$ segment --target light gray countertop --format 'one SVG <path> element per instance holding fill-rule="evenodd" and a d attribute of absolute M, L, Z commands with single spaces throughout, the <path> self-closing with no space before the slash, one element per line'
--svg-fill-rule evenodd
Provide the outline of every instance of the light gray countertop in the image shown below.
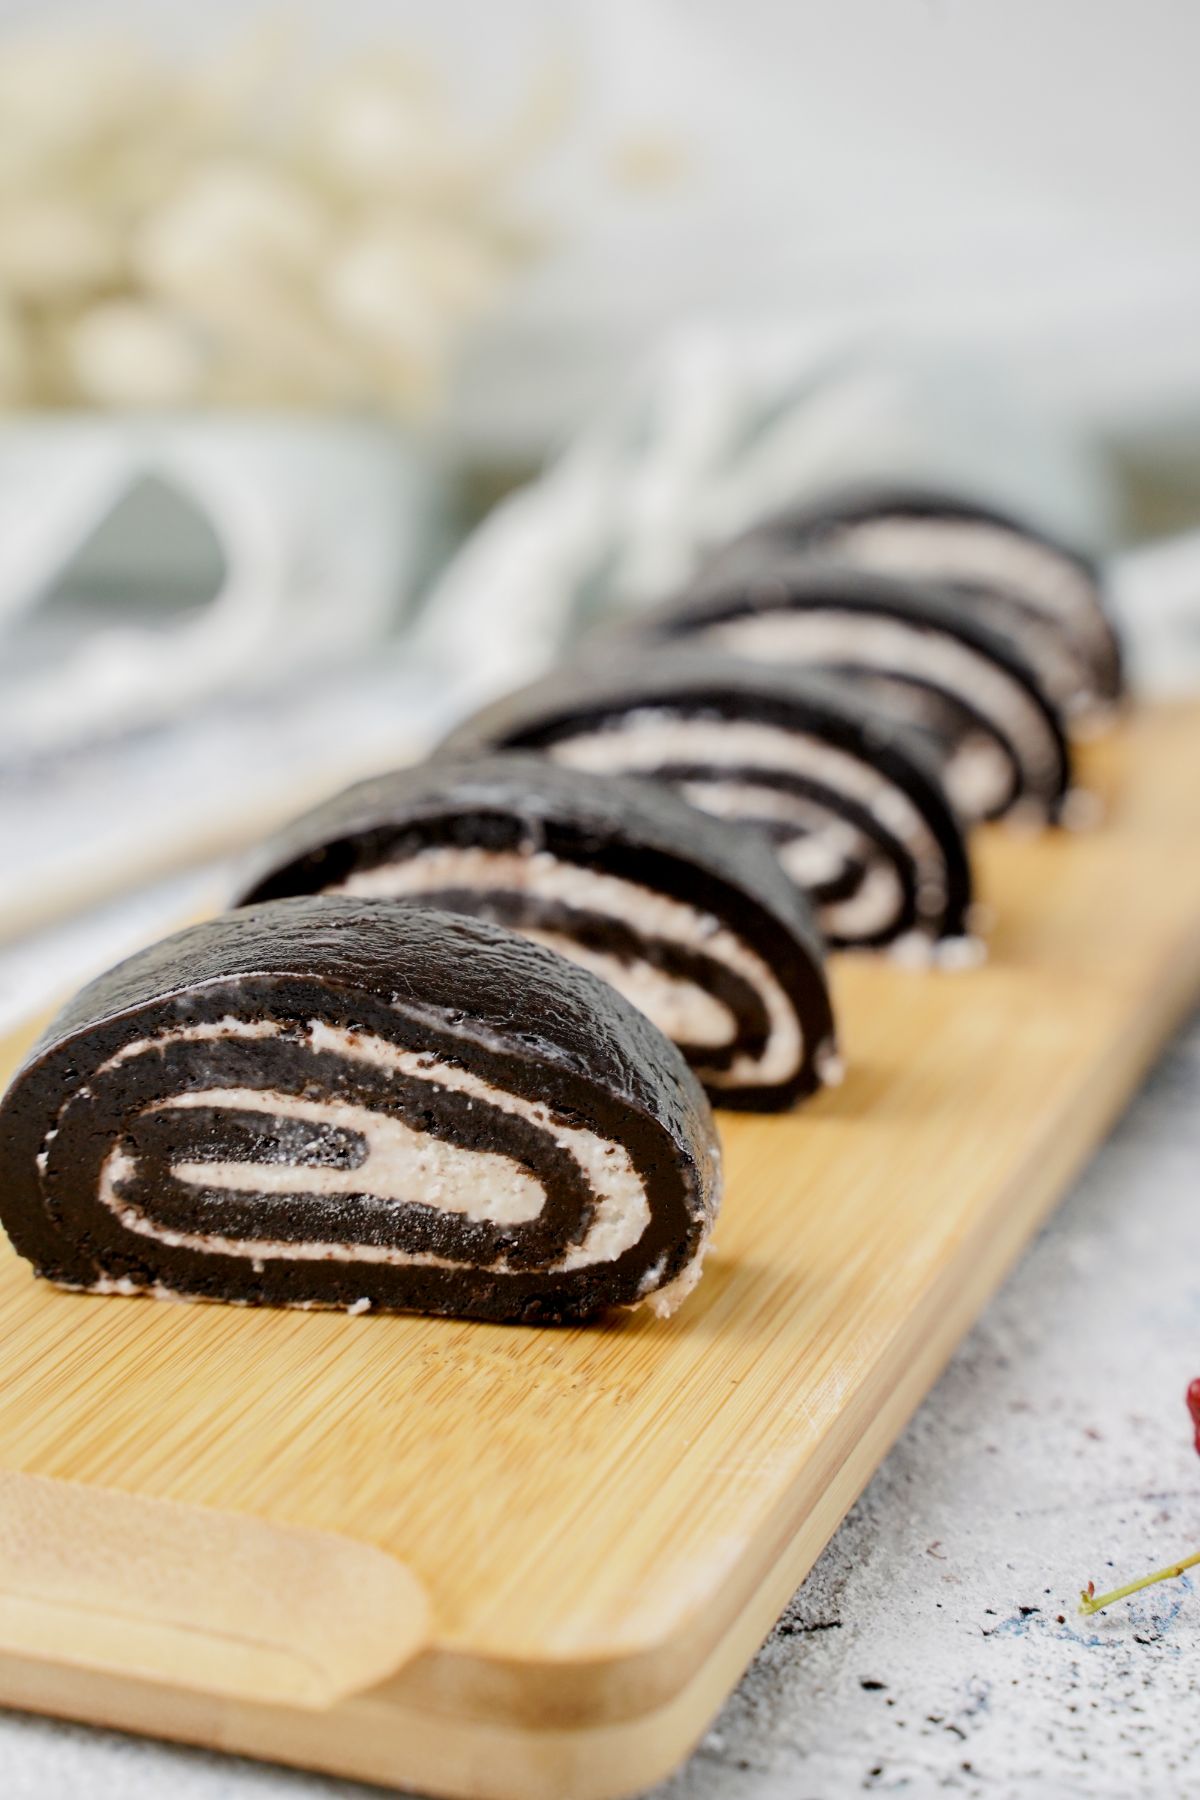
<path fill-rule="evenodd" d="M 1200 1600 L 1187 1576 L 1086 1621 L 1074 1610 L 1078 1588 L 1092 1577 L 1102 1589 L 1200 1548 L 1200 1470 L 1183 1401 L 1188 1379 L 1200 1373 L 1200 1017 L 1170 1049 L 1134 1105 L 977 1325 L 816 1566 L 691 1761 L 658 1792 L 658 1800 L 833 1800 L 867 1791 L 1058 1800 L 1119 1800 L 1200 1790 L 1200 1715 L 1194 1702 L 1200 1655 Z M 330 1800 L 376 1790 L 27 1716 L 0 1713 L 0 1793 L 8 1800 Z"/>

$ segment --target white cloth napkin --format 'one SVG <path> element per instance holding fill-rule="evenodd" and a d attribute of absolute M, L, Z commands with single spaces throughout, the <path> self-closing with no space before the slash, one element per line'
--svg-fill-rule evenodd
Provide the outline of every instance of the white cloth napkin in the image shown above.
<path fill-rule="evenodd" d="M 363 421 L 241 416 L 128 417 L 98 415 L 15 419 L 0 432 L 0 762 L 166 718 L 213 695 L 264 689 L 307 669 L 349 662 L 390 633 L 407 603 L 426 559 L 440 483 L 433 447 L 403 430 Z M 38 623 L 60 580 L 128 494 L 147 478 L 166 486 L 210 528 L 221 564 L 213 597 L 178 617 L 132 597 L 93 621 L 85 604 L 67 633 L 38 646 Z"/>
<path fill-rule="evenodd" d="M 582 628 L 605 610 L 633 608 L 665 595 L 690 572 L 704 549 L 778 507 L 844 481 L 905 476 L 949 484 L 1011 506 L 1071 535 L 1102 542 L 1112 498 L 1103 466 L 1075 435 L 1024 415 L 1006 388 L 1004 372 L 952 357 L 924 337 L 770 328 L 737 330 L 699 325 L 675 333 L 606 411 L 534 482 L 501 505 L 464 545 L 427 598 L 418 643 L 476 695 L 492 694 L 527 678 L 563 651 Z"/>

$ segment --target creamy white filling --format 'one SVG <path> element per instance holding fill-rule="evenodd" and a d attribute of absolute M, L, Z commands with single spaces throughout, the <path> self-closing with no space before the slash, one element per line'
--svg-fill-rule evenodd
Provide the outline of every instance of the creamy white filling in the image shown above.
<path fill-rule="evenodd" d="M 945 865 L 936 839 L 911 799 L 873 767 L 820 740 L 771 725 L 680 715 L 661 708 L 633 709 L 610 730 L 584 733 L 551 746 L 551 754 L 561 761 L 602 772 L 620 770 L 654 773 L 671 764 L 695 765 L 713 773 L 680 785 L 685 796 L 704 809 L 730 818 L 778 818 L 797 822 L 811 842 L 801 854 L 808 860 L 826 855 L 831 875 L 852 859 L 877 864 L 880 850 L 865 833 L 813 801 L 745 779 L 722 780 L 721 768 L 773 771 L 810 778 L 857 802 L 911 853 L 916 874 L 917 906 L 921 921 L 939 922 L 946 895 Z M 842 913 L 849 899 L 822 907 L 822 922 L 840 936 L 856 931 L 854 912 Z M 884 888 L 881 881 L 872 891 L 870 932 L 886 929 L 891 920 L 880 916 Z"/>
<path fill-rule="evenodd" d="M 804 869 L 803 884 L 813 885 L 832 880 L 842 872 L 849 861 L 860 855 L 869 841 L 858 827 L 810 798 L 748 780 L 723 780 L 718 777 L 710 781 L 696 780 L 681 784 L 679 792 L 702 810 L 737 821 L 780 822 L 805 833 L 794 840 L 795 867 Z"/>
<path fill-rule="evenodd" d="M 386 1204 L 417 1200 L 476 1222 L 519 1224 L 537 1219 L 547 1200 L 541 1183 L 509 1157 L 492 1152 L 470 1151 L 408 1125 L 402 1120 L 342 1101 L 313 1101 L 263 1089 L 219 1088 L 183 1093 L 158 1103 L 151 1111 L 173 1111 L 199 1107 L 256 1112 L 357 1133 L 367 1142 L 367 1158 L 355 1168 L 238 1161 L 173 1163 L 170 1172 L 179 1181 L 233 1193 L 363 1195 Z"/>
<path fill-rule="evenodd" d="M 943 759 L 941 770 L 944 786 L 958 814 L 965 820 L 976 821 L 988 818 L 1021 802 L 1012 800 L 1011 770 L 1008 759 L 994 739 L 980 732 L 971 732 L 956 740 Z M 1044 815 L 1047 809 L 1039 803 L 1034 803 L 1034 810 Z"/>
<path fill-rule="evenodd" d="M 226 1014 L 215 1020 L 180 1026 L 152 1037 L 135 1040 L 122 1046 L 96 1070 L 96 1076 L 104 1075 L 125 1061 L 150 1053 L 164 1054 L 170 1046 L 187 1043 L 220 1042 L 232 1037 L 243 1039 L 268 1039 L 280 1035 L 281 1028 L 276 1021 L 248 1021 L 239 1019 L 236 1015 Z"/>
<path fill-rule="evenodd" d="M 973 706 L 1011 748 L 1024 788 L 1044 797 L 1054 785 L 1058 762 L 1056 741 L 1043 713 L 1026 689 L 990 659 L 949 634 L 916 626 L 900 619 L 833 608 L 780 609 L 740 616 L 708 627 L 698 635 L 738 655 L 771 662 L 824 663 L 848 662 L 886 675 L 910 677 L 938 685 Z M 977 762 L 955 796 L 957 803 L 970 805 L 978 791 L 979 768 Z M 994 748 L 987 772 L 991 778 L 998 762 L 1002 781 L 1006 758 Z M 985 806 L 995 803 L 1004 793 L 990 784 Z"/>
<path fill-rule="evenodd" d="M 172 1228 L 150 1218 L 117 1192 L 118 1184 L 129 1181 L 136 1173 L 136 1164 L 119 1150 L 111 1151 L 102 1166 L 98 1197 L 101 1203 L 116 1216 L 125 1229 L 169 1247 L 244 1258 L 260 1271 L 267 1261 L 339 1261 L 452 1268 L 458 1266 L 453 1260 L 425 1252 L 403 1252 L 384 1246 L 310 1240 L 297 1243 L 270 1239 L 243 1239 L 216 1232 L 185 1231 Z"/>
<path fill-rule="evenodd" d="M 675 1042 L 717 1052 L 731 1042 L 737 1029 L 731 1010 L 699 984 L 674 977 L 646 962 L 627 963 L 614 956 L 578 943 L 567 935 L 539 929 L 522 928 L 522 935 L 541 944 L 594 973 L 623 994 Z M 755 1066 L 761 1074 L 761 1062 Z"/>
<path fill-rule="evenodd" d="M 696 782 L 683 785 L 684 795 L 702 809 L 742 820 L 776 821 L 795 826 L 800 834 L 776 845 L 776 854 L 789 877 L 802 887 L 811 890 L 837 879 L 851 864 L 860 863 L 866 871 L 856 892 L 841 899 L 821 902 L 821 924 L 830 935 L 847 938 L 873 936 L 889 928 L 899 916 L 904 902 L 903 887 L 894 868 L 867 834 L 806 797 L 745 782 Z M 918 864 L 916 902 L 919 917 L 938 921 L 945 902 L 944 874 L 940 861 L 931 871 Z"/>
<path fill-rule="evenodd" d="M 1001 583 L 1037 609 L 1066 620 L 1099 645 L 1104 639 L 1103 623 L 1097 618 L 1095 593 L 1091 580 L 1072 560 L 1051 547 L 1021 533 L 983 521 L 886 515 L 839 526 L 836 536 L 837 550 L 862 567 L 939 579 Z"/>
<path fill-rule="evenodd" d="M 926 856 L 941 862 L 936 840 L 914 802 L 876 769 L 845 751 L 807 734 L 772 725 L 674 713 L 668 709 L 647 707 L 632 710 L 607 729 L 582 733 L 549 746 L 551 756 L 565 764 L 607 772 L 630 769 L 652 774 L 665 764 L 694 764 L 701 768 L 739 767 L 760 768 L 812 779 L 858 802 L 917 857 Z"/>
<path fill-rule="evenodd" d="M 656 1317 L 665 1319 L 671 1316 L 699 1283 L 702 1274 L 704 1255 L 708 1247 L 707 1241 L 695 1256 L 671 1282 L 660 1286 L 644 1284 L 638 1304 L 644 1304 Z M 661 1273 L 661 1263 L 655 1271 L 656 1279 Z"/>
<path fill-rule="evenodd" d="M 308 1028 L 313 1051 L 329 1050 L 400 1076 L 422 1080 L 469 1096 L 536 1124 L 579 1164 L 596 1197 L 593 1220 L 583 1241 L 569 1249 L 553 1269 L 563 1272 L 616 1259 L 640 1240 L 651 1215 L 643 1183 L 623 1145 L 557 1120 L 546 1106 L 496 1088 L 467 1070 L 425 1052 L 410 1051 L 365 1033 L 353 1032 L 313 1019 Z M 98 1198 L 127 1229 L 170 1246 L 244 1257 L 256 1263 L 272 1260 L 322 1260 L 454 1267 L 454 1259 L 382 1246 L 340 1242 L 287 1243 L 202 1232 L 179 1232 L 159 1224 L 116 1192 L 117 1184 L 134 1172 L 125 1153 L 114 1148 L 105 1161 Z M 124 1046 L 105 1068 L 136 1055 L 161 1052 L 174 1043 L 219 1037 L 268 1038 L 282 1029 L 272 1022 L 245 1022 L 229 1017 L 219 1027 L 184 1027 Z M 402 1181 L 406 1167 L 415 1172 L 423 1155 L 434 1155 L 435 1139 L 423 1146 L 386 1129 L 395 1122 L 374 1114 L 372 1149 L 388 1167 L 384 1179 Z M 461 1201 L 480 1161 L 485 1161 L 484 1182 L 501 1157 L 463 1150 L 425 1165 Z M 336 1101 L 308 1102 L 285 1096 L 270 1096 L 287 1104 L 273 1111 L 360 1130 L 359 1110 Z M 481 1192 L 471 1217 L 504 1218 L 506 1208 L 531 1204 L 532 1194 L 506 1174 L 502 1192 L 489 1196 Z M 240 1108 L 252 1090 L 219 1090 L 162 1097 L 150 1108 L 218 1103 L 221 1095 Z M 253 1169 L 253 1187 L 267 1191 L 259 1177 L 276 1178 L 279 1165 L 228 1165 L 229 1169 Z M 467 1207 L 412 1190 L 405 1196 L 465 1212 Z M 213 1182 L 213 1165 L 185 1165 L 189 1178 Z M 320 1192 L 336 1191 L 329 1179 L 346 1172 L 314 1170 Z M 536 1217 L 546 1197 L 536 1182 L 540 1206 L 525 1217 Z M 302 1170 L 288 1169 L 290 1192 Z M 508 1273 L 503 1261 L 490 1272 Z M 361 1191 L 364 1171 L 354 1171 Z"/>
<path fill-rule="evenodd" d="M 822 917 L 826 929 L 831 935 L 846 938 L 868 938 L 888 929 L 899 916 L 904 903 L 903 888 L 893 865 L 883 860 L 873 860 L 867 864 L 863 878 L 857 890 L 844 898 L 826 902 L 822 907 Z M 802 847 L 802 840 L 793 840 L 780 846 L 780 861 L 792 877 L 802 884 L 803 854 L 795 854 Z"/>
<path fill-rule="evenodd" d="M 637 883 L 559 859 L 547 851 L 495 852 L 480 848 L 447 846 L 426 849 L 407 859 L 358 872 L 333 891 L 372 897 L 417 896 L 449 888 L 523 893 L 618 920 L 643 937 L 661 938 L 714 959 L 748 982 L 760 996 L 770 1027 L 762 1055 L 737 1054 L 726 1069 L 705 1074 L 712 1084 L 735 1085 L 748 1081 L 781 1082 L 790 1079 L 801 1065 L 804 1048 L 798 1015 L 769 965 L 740 938 L 711 914 Z M 728 1007 L 696 982 L 670 975 L 639 958 L 631 962 L 584 947 L 565 934 L 541 929 L 523 929 L 522 935 L 545 944 L 603 977 L 676 1041 L 716 1050 L 728 1045 L 736 1034 L 736 1022 Z"/>

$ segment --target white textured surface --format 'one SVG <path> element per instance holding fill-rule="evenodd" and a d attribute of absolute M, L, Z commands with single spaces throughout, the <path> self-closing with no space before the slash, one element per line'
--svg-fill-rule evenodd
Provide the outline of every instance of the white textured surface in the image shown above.
<path fill-rule="evenodd" d="M 1182 1393 L 1200 1367 L 1200 1018 L 1171 1050 L 1119 1128 L 989 1310 L 833 1541 L 694 1757 L 656 1800 L 831 1800 L 865 1791 L 1057 1800 L 1114 1800 L 1195 1792 L 1200 1781 L 1200 1720 L 1193 1697 L 1200 1644 L 1200 1599 L 1186 1578 L 1086 1622 L 1074 1613 L 1075 1592 L 1091 1576 L 1100 1586 L 1146 1571 L 1200 1544 L 1200 1464 L 1192 1448 Z M 369 1789 L 19 1715 L 0 1715 L 0 1792 L 9 1800 L 320 1800 L 369 1793 Z"/>

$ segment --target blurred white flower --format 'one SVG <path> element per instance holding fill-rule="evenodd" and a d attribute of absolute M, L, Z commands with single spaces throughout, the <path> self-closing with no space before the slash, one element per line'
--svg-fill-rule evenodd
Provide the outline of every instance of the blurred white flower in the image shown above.
<path fill-rule="evenodd" d="M 89 153 L 108 136 L 128 133 L 132 127 L 170 106 L 168 72 L 156 68 L 137 48 L 116 39 L 65 34 L 7 38 L 0 59 L 0 121 L 7 153 L 3 163 L 9 168 L 56 165 L 60 168 Z"/>
<path fill-rule="evenodd" d="M 119 279 L 122 248 L 114 225 L 80 203 L 47 194 L 40 196 L 0 196 L 0 286 L 12 301 L 35 303 L 69 301 Z"/>
<path fill-rule="evenodd" d="M 82 398 L 97 405 L 117 407 L 179 406 L 193 402 L 201 395 L 206 369 L 202 348 L 185 325 L 160 308 L 135 300 L 110 300 L 82 312 L 66 333 L 68 356 Z"/>
<path fill-rule="evenodd" d="M 377 224 L 347 242 L 332 258 L 326 285 L 331 314 L 349 327 L 362 330 L 387 343 L 395 331 L 408 331 L 399 321 L 410 309 L 413 296 L 421 298 L 420 311 L 431 311 L 446 328 L 478 311 L 492 296 L 500 279 L 496 259 L 462 231 L 431 224 Z"/>
<path fill-rule="evenodd" d="M 325 210 L 297 179 L 281 170 L 222 158 L 195 170 L 147 216 L 137 233 L 133 253 L 134 266 L 147 285 L 172 298 L 189 300 L 196 288 L 236 281 L 247 265 L 291 277 L 313 275 L 329 237 L 329 223 Z"/>
<path fill-rule="evenodd" d="M 536 83 L 524 110 L 490 141 L 467 135 L 430 72 L 396 52 L 356 59 L 304 83 L 283 65 L 293 42 L 282 32 L 261 27 L 209 65 L 184 69 L 114 39 L 63 35 L 0 42 L 0 405 L 370 407 L 406 411 L 429 406 L 449 370 L 457 338 L 490 302 L 532 238 L 513 206 L 513 187 L 558 121 Z"/>
<path fill-rule="evenodd" d="M 458 203 L 481 179 L 480 153 L 470 151 L 433 82 L 409 59 L 391 56 L 346 70 L 329 81 L 314 102 L 309 127 L 309 150 L 315 164 L 340 184 L 369 194 L 404 193 L 424 204 Z"/>

